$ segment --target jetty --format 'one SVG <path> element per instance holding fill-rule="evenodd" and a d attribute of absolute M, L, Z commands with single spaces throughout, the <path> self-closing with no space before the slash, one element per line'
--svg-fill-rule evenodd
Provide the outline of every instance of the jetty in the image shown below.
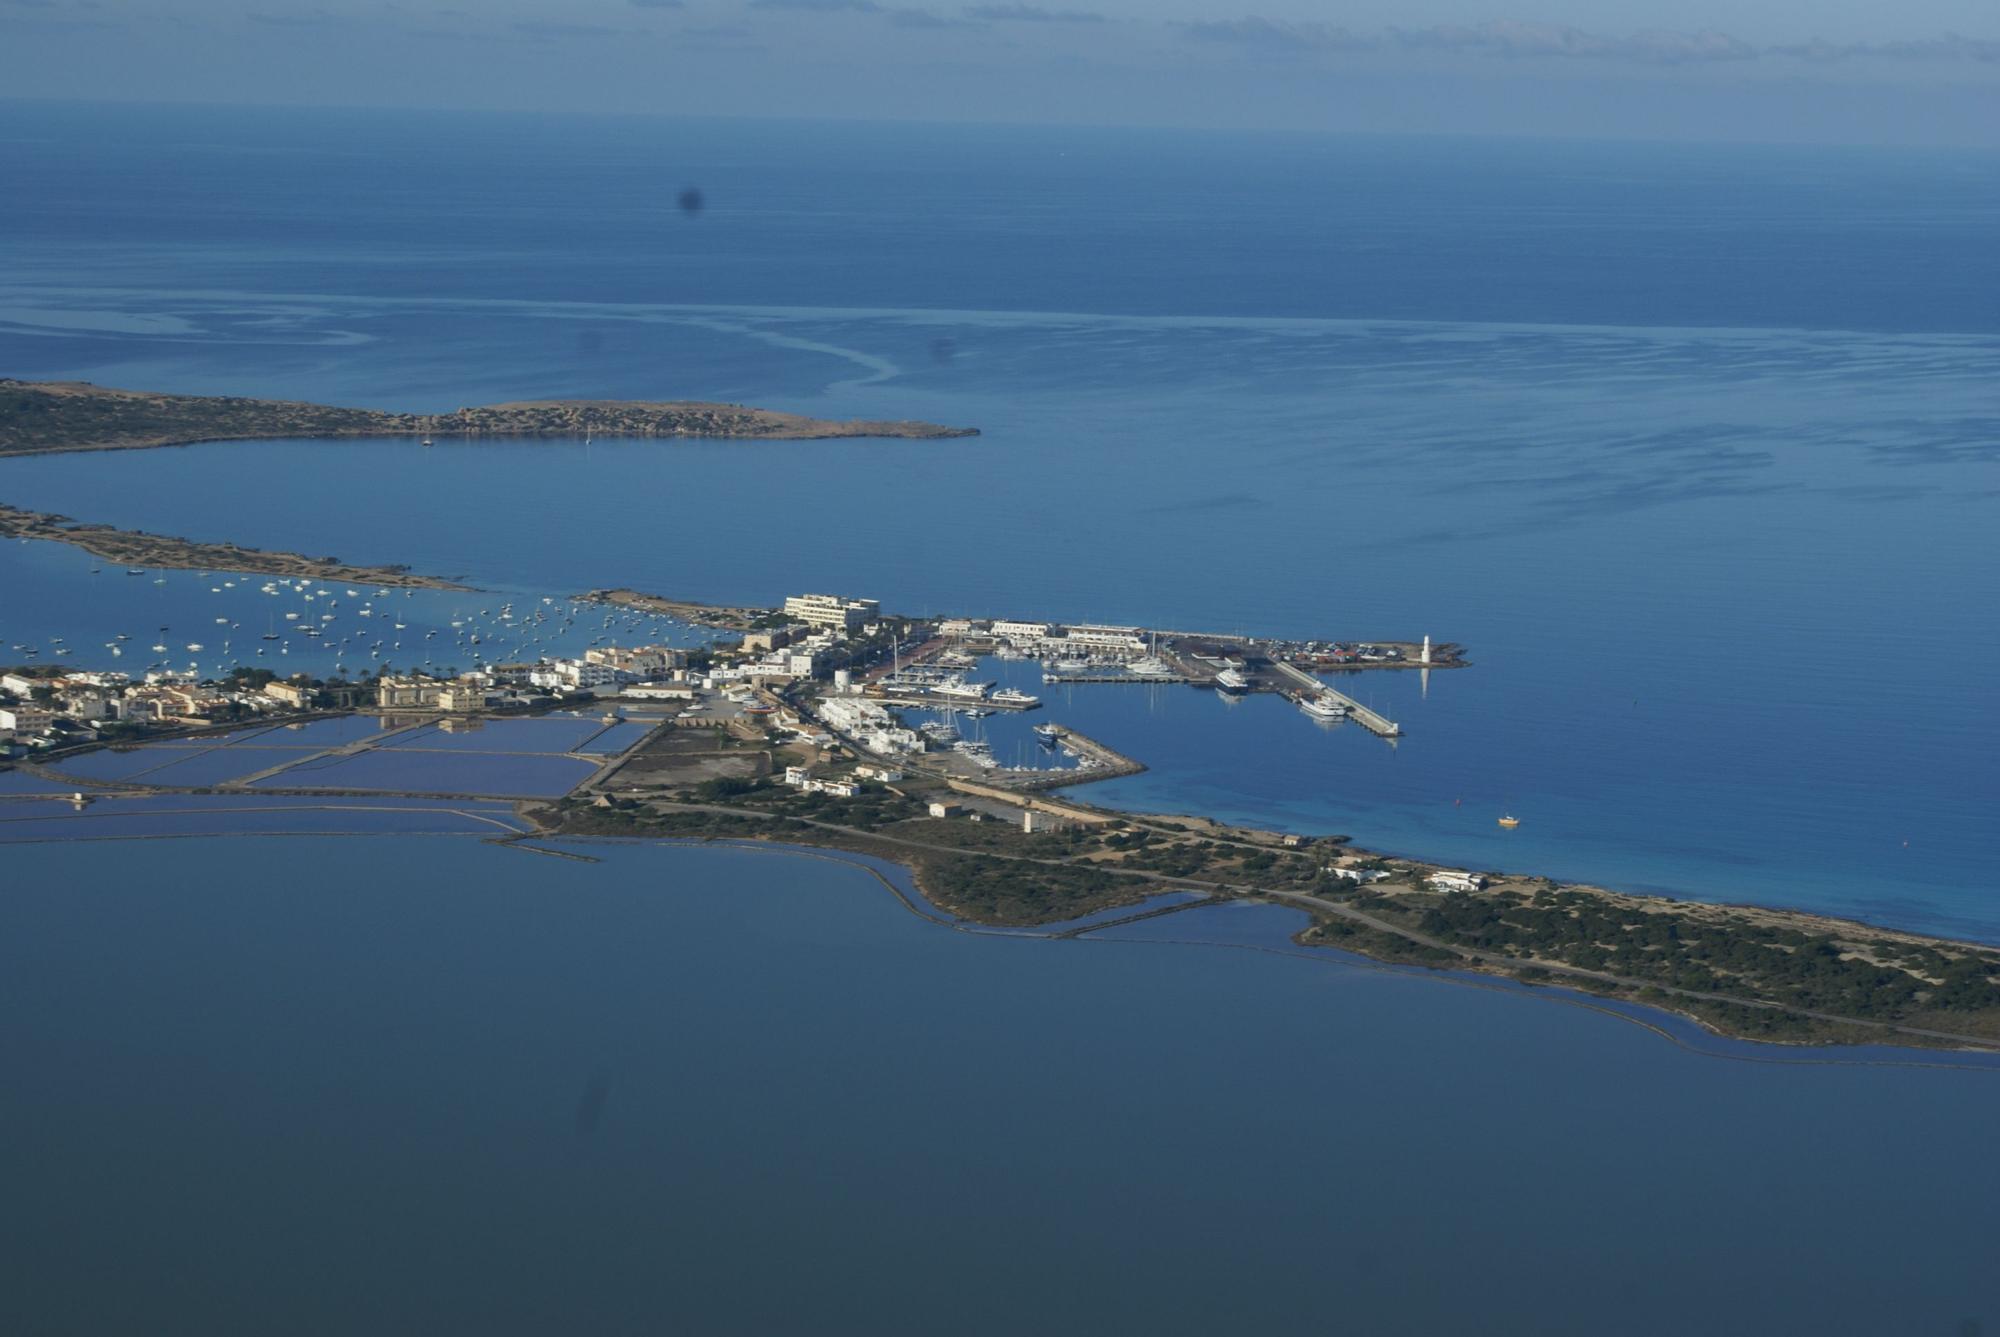
<path fill-rule="evenodd" d="M 1319 679 L 1283 661 L 1272 661 L 1275 669 L 1307 691 L 1332 698 L 1348 709 L 1349 717 L 1379 736 L 1393 739 L 1401 736 L 1402 732 L 1400 725 L 1350 697 L 1328 686 Z"/>

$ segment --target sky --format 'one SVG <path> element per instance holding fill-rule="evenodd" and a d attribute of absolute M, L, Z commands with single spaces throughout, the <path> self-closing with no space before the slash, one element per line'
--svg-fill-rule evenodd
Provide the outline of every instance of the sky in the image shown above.
<path fill-rule="evenodd" d="M 0 0 L 0 96 L 44 99 L 383 106 L 619 113 L 1143 125 L 1378 133 L 1549 135 L 1695 140 L 2000 146 L 2000 2 L 1988 0 L 1376 0 L 360 0 Z"/>

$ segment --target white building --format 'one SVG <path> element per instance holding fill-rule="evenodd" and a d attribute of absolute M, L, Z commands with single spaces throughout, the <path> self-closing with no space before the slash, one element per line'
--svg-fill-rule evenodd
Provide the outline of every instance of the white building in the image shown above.
<path fill-rule="evenodd" d="M 868 751 L 884 756 L 923 751 L 923 736 L 913 729 L 901 727 L 887 710 L 875 702 L 860 697 L 836 697 L 822 700 L 818 707 L 821 717 L 830 725 L 853 738 Z"/>
<path fill-rule="evenodd" d="M 811 777 L 807 767 L 791 766 L 785 772 L 785 783 L 806 793 L 824 793 L 838 797 L 856 797 L 860 791 L 860 786 L 852 780 L 836 779 L 819 780 Z"/>
<path fill-rule="evenodd" d="M 477 711 L 484 708 L 489 702 L 489 693 L 482 685 L 465 682 L 455 682 L 447 685 L 438 697 L 439 708 L 446 711 L 463 713 Z"/>
<path fill-rule="evenodd" d="M 576 659 L 561 659 L 545 662 L 530 670 L 527 676 L 530 685 L 548 690 L 584 690 L 613 685 L 630 680 L 632 675 L 608 664 Z"/>
<path fill-rule="evenodd" d="M 431 709 L 437 707 L 439 698 L 446 689 L 446 683 L 428 677 L 383 675 L 376 683 L 377 705 L 385 709 Z"/>
<path fill-rule="evenodd" d="M 1455 870 L 1439 870 L 1427 879 L 1434 888 L 1449 893 L 1468 893 L 1482 889 L 1486 884 L 1485 879 L 1477 874 Z"/>
<path fill-rule="evenodd" d="M 991 625 L 991 634 L 995 637 L 1017 642 L 1036 642 L 1046 639 L 1052 632 L 1048 623 L 1002 620 L 995 620 Z"/>
<path fill-rule="evenodd" d="M 1061 639 L 1066 646 L 1077 649 L 1123 653 L 1136 653 L 1145 650 L 1145 640 L 1137 627 L 1084 624 L 1067 626 Z"/>
<path fill-rule="evenodd" d="M 855 774 L 860 778 L 873 779 L 886 784 L 892 784 L 902 781 L 905 777 L 905 771 L 894 767 L 861 765 L 855 768 Z"/>
<path fill-rule="evenodd" d="M 628 681 L 656 681 L 665 678 L 671 670 L 686 665 L 686 653 L 664 644 L 624 648 L 614 646 L 588 649 L 583 657 L 587 664 L 601 665 L 626 675 Z"/>
<path fill-rule="evenodd" d="M 836 697 L 819 702 L 818 713 L 827 723 L 844 732 L 858 732 L 870 729 L 895 728 L 895 718 L 884 708 L 875 702 L 860 697 Z"/>
<path fill-rule="evenodd" d="M 9 707 L 0 707 L 0 728 L 12 730 L 16 734 L 24 737 L 44 732 L 56 717 L 53 712 L 40 707 L 22 705 Z"/>
<path fill-rule="evenodd" d="M 642 683 L 625 686 L 620 695 L 643 700 L 680 701 L 694 701 L 700 696 L 697 688 L 684 684 L 665 684 Z"/>
<path fill-rule="evenodd" d="M 822 676 L 828 667 L 830 656 L 822 650 L 808 649 L 795 649 L 784 653 L 785 671 L 794 677 L 811 678 Z"/>
<path fill-rule="evenodd" d="M 833 630 L 843 635 L 853 634 L 880 616 L 880 602 L 870 599 L 853 599 L 821 594 L 807 594 L 788 597 L 783 609 L 787 616 L 814 626 Z"/>

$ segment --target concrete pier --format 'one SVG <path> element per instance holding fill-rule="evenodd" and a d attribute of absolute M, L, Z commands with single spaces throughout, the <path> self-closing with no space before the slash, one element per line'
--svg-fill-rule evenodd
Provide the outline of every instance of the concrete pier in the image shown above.
<path fill-rule="evenodd" d="M 1281 661 L 1273 660 L 1273 665 L 1281 673 L 1307 691 L 1332 697 L 1348 709 L 1352 718 L 1370 731 L 1388 739 L 1402 736 L 1400 725 L 1325 684 L 1317 678 Z"/>
<path fill-rule="evenodd" d="M 1108 668 L 1080 671 L 1046 670 L 1042 676 L 1045 686 L 1072 683 L 1145 684 L 1178 684 L 1195 681 L 1192 677 L 1181 673 L 1137 674 L 1121 670 Z"/>
<path fill-rule="evenodd" d="M 1004 699 L 939 696 L 934 694 L 904 691 L 893 689 L 880 689 L 880 696 L 869 692 L 869 699 L 878 700 L 887 705 L 963 712 L 975 709 L 1011 711 L 1022 711 L 1040 708 L 1040 700 L 1021 702 Z"/>

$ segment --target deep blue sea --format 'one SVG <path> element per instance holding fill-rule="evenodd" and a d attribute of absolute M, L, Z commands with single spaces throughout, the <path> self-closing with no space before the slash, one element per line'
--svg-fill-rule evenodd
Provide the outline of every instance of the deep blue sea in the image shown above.
<path fill-rule="evenodd" d="M 1975 153 L 51 106 L 0 102 L 0 374 L 426 410 L 541 396 L 722 399 L 831 416 L 918 417 L 982 429 L 956 443 L 257 443 L 0 462 L 0 501 L 116 524 L 458 575 L 491 594 L 407 600 L 416 629 L 611 583 L 724 602 L 833 588 L 902 608 L 1466 645 L 1473 668 L 1342 681 L 1405 726 L 1396 746 L 1260 698 L 1233 707 L 1192 689 L 1063 688 L 1046 712 L 1153 764 L 1087 798 L 1321 832 L 1400 852 L 1692 897 L 1795 905 L 2000 942 L 1992 818 L 1999 795 L 2000 156 Z M 1743 1065 L 1556 1005 L 1222 949 L 1010 943 L 993 953 L 874 905 L 841 869 L 766 855 L 644 851 L 597 869 L 409 836 L 312 849 L 281 841 L 19 846 L 0 939 L 39 967 L 8 971 L 19 1072 L 0 1109 L 37 1182 L 7 1238 L 64 1211 L 38 1267 L 81 1239 L 148 1268 L 135 1305 L 185 1285 L 201 1331 L 260 1331 L 284 1295 L 323 1295 L 324 1331 L 418 1328 L 470 1296 L 528 1332 L 583 1292 L 597 1328 L 727 1330 L 1291 1330 L 1343 1318 L 1374 1331 L 1953 1332 L 1994 1305 L 1993 1074 Z M 260 631 L 269 598 L 190 572 L 157 585 L 56 546 L 0 545 L 0 648 L 65 640 L 81 663 L 121 632 L 180 644 Z M 596 1071 L 616 1071 L 599 1140 L 577 1140 L 567 1111 Z M 86 1332 L 131 1327 L 78 1275 L 48 1293 L 87 1298 Z M 270 1293 L 224 1306 L 231 1256 Z M 1564 1259 L 1561 1313 L 1538 1310 L 1551 1259 Z M 115 1114 L 174 1092 L 136 1137 Z M 187 1212 L 217 1221 L 214 1237 L 166 1233 Z M 781 1257 L 787 1286 L 747 1280 Z"/>

